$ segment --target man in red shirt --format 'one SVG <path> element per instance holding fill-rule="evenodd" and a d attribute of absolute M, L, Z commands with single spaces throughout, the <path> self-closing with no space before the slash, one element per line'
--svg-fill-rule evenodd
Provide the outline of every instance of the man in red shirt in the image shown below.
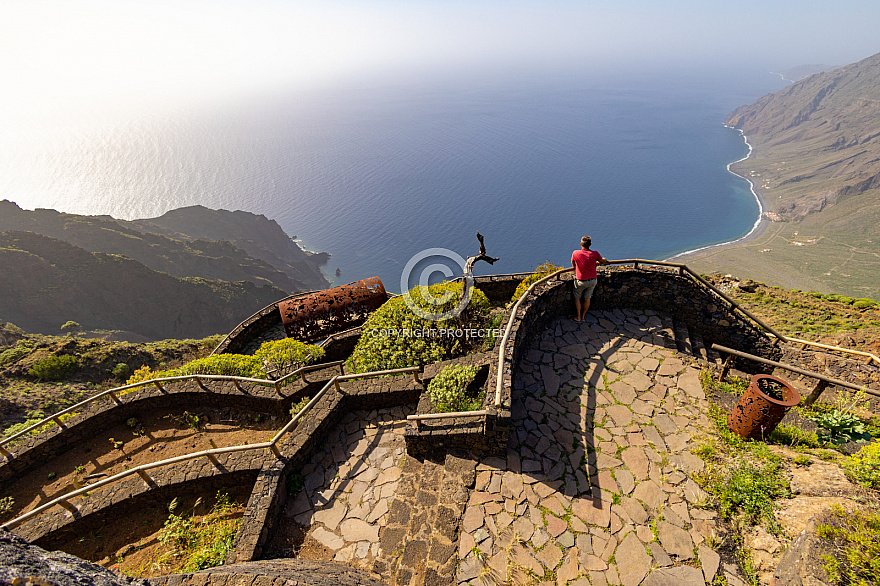
<path fill-rule="evenodd" d="M 584 236 L 581 240 L 581 249 L 573 252 L 571 262 L 575 270 L 574 293 L 576 310 L 575 321 L 582 322 L 590 306 L 591 298 L 597 282 L 596 265 L 608 265 L 608 261 L 597 252 L 590 250 L 591 240 L 590 236 Z"/>

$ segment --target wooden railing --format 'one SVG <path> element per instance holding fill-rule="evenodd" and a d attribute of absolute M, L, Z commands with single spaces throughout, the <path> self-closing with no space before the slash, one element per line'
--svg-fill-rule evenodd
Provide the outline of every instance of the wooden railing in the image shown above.
<path fill-rule="evenodd" d="M 858 385 L 799 367 L 771 360 L 716 344 L 712 344 L 712 348 L 729 356 L 734 356 L 790 371 L 800 375 L 816 379 L 818 383 L 811 393 L 803 400 L 806 406 L 812 405 L 826 388 L 830 384 L 857 391 L 876 397 L 880 397 L 880 392 L 867 387 Z M 719 380 L 723 380 L 730 368 L 730 361 L 726 360 L 719 375 Z"/>
<path fill-rule="evenodd" d="M 278 458 L 283 457 L 277 445 L 284 436 L 293 430 L 307 413 L 315 406 L 331 387 L 335 387 L 337 391 L 341 391 L 339 382 L 361 378 L 371 378 L 389 375 L 412 373 L 416 382 L 421 382 L 419 375 L 421 367 L 404 368 L 336 376 L 329 380 L 315 396 L 281 429 L 267 442 L 210 449 L 183 455 L 155 462 L 140 465 L 58 497 L 1 525 L 0 529 L 11 530 L 29 519 L 39 515 L 57 505 L 61 506 L 72 512 L 76 512 L 77 508 L 70 500 L 85 493 L 115 482 L 136 474 L 140 476 L 150 488 L 157 483 L 149 476 L 149 470 L 203 457 L 207 457 L 216 468 L 222 467 L 216 455 L 242 451 L 268 449 Z"/>
<path fill-rule="evenodd" d="M 0 442 L 0 454 L 7 458 L 11 457 L 11 453 L 5 448 L 7 444 L 45 425 L 53 422 L 62 429 L 67 429 L 62 416 L 72 413 L 100 399 L 108 397 L 117 405 L 122 404 L 118 396 L 124 391 L 129 391 L 139 387 L 153 385 L 166 393 L 162 383 L 179 381 L 194 380 L 203 387 L 202 380 L 209 380 L 232 381 L 240 391 L 240 384 L 244 382 L 266 386 L 274 386 L 276 393 L 282 397 L 281 387 L 291 378 L 299 376 L 303 381 L 307 382 L 306 373 L 311 371 L 334 367 L 340 367 L 340 373 L 344 375 L 344 361 L 335 361 L 331 362 L 304 366 L 284 376 L 274 380 L 222 375 L 198 374 L 150 379 L 107 390 L 51 415 L 10 436 L 4 437 Z"/>

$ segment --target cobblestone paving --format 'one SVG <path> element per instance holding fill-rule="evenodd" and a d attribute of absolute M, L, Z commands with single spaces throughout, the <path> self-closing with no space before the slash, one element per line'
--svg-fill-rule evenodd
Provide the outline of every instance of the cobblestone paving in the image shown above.
<path fill-rule="evenodd" d="M 331 560 L 369 570 L 379 552 L 379 531 L 388 518 L 388 506 L 398 487 L 405 450 L 403 435 L 406 416 L 412 412 L 412 408 L 397 407 L 387 409 L 353 412 L 346 415 L 335 432 L 331 433 L 322 449 L 318 450 L 303 470 L 304 488 L 286 507 L 285 516 L 309 529 L 303 545 L 308 549 L 310 539 L 322 546 L 311 550 L 310 558 Z"/>
<path fill-rule="evenodd" d="M 719 531 L 714 512 L 700 508 L 707 496 L 688 474 L 703 469 L 703 462 L 687 450 L 709 421 L 697 369 L 688 366 L 679 353 L 665 347 L 662 321 L 654 312 L 617 311 L 589 313 L 584 325 L 565 318 L 552 323 L 528 351 L 514 382 L 513 425 L 507 458 L 485 458 L 477 467 L 476 481 L 463 517 L 458 552 L 461 561 L 455 577 L 459 584 L 551 584 L 576 586 L 618 584 L 625 586 L 673 584 L 681 586 L 711 582 L 719 567 L 719 556 L 712 548 Z"/>

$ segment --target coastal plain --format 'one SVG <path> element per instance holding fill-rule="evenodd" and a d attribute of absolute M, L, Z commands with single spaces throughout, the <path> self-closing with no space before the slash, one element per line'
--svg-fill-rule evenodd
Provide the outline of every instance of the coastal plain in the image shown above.
<path fill-rule="evenodd" d="M 789 288 L 838 293 L 854 297 L 878 298 L 880 294 L 877 266 L 880 260 L 880 54 L 830 72 L 815 74 L 732 112 L 725 123 L 742 131 L 753 148 L 750 157 L 731 165 L 731 171 L 750 180 L 766 214 L 755 231 L 744 239 L 682 255 L 675 258 L 702 272 L 726 272 Z"/>

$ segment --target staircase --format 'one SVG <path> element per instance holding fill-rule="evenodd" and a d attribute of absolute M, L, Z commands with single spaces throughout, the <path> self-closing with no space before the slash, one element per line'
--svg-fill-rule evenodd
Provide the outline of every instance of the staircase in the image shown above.
<path fill-rule="evenodd" d="M 696 358 L 700 360 L 715 364 L 720 366 L 722 362 L 719 353 L 706 344 L 699 333 L 690 331 L 686 323 L 676 320 L 668 316 L 663 316 L 661 320 L 663 324 L 665 333 L 661 334 L 665 342 L 665 347 Z"/>
<path fill-rule="evenodd" d="M 380 552 L 372 570 L 387 579 L 389 584 L 397 585 L 454 584 L 454 574 L 458 564 L 457 547 L 461 520 L 475 477 L 476 461 L 445 452 L 424 460 L 408 455 L 402 467 L 402 475 L 395 495 L 389 506 L 388 524 L 380 532 Z"/>

